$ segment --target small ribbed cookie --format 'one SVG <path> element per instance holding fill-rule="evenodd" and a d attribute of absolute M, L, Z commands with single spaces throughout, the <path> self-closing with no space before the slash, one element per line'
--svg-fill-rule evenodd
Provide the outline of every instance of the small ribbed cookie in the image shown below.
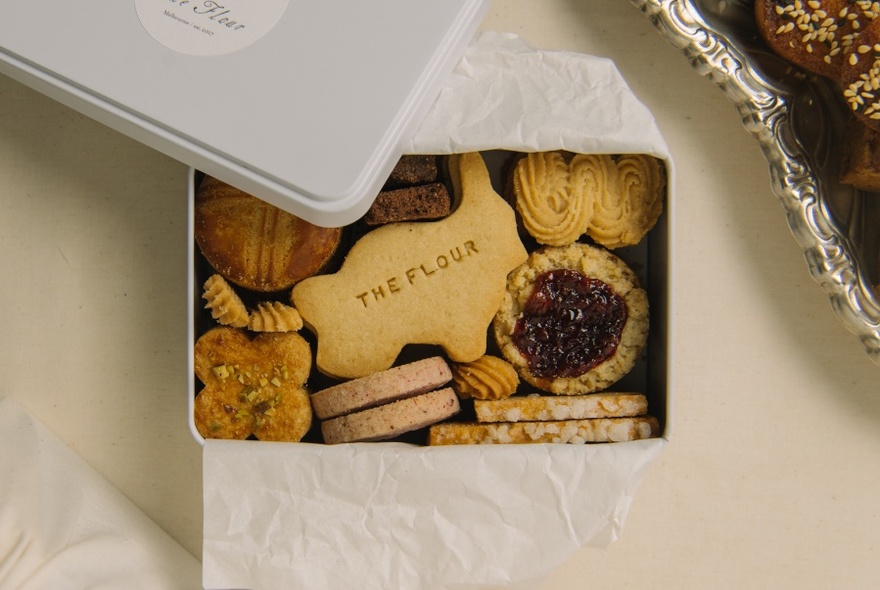
<path fill-rule="evenodd" d="M 248 325 L 248 313 L 245 305 L 229 283 L 220 274 L 214 274 L 203 284 L 203 298 L 207 303 L 205 308 L 210 310 L 212 317 L 222 325 L 240 328 Z"/>
<path fill-rule="evenodd" d="M 516 390 L 520 382 L 518 374 L 512 365 L 505 360 L 491 355 L 485 355 L 469 363 L 454 363 L 452 368 L 453 387 L 462 399 L 473 398 L 479 400 L 499 400 L 511 396 Z"/>
<path fill-rule="evenodd" d="M 478 422 L 501 422 L 578 420 L 583 419 L 640 416 L 647 412 L 647 400 L 644 395 L 633 393 L 604 393 L 559 397 L 534 394 L 526 396 L 490 401 L 477 400 L 473 403 Z"/>
<path fill-rule="evenodd" d="M 542 422 L 466 423 L 446 423 L 432 425 L 429 431 L 429 445 L 496 444 L 529 443 L 562 443 L 575 444 L 629 441 L 655 437 L 659 435 L 659 424 L 655 417 L 645 416 L 643 417 L 605 418 L 586 420 L 552 421 Z"/>
<path fill-rule="evenodd" d="M 320 425 L 325 443 L 334 444 L 349 442 L 384 440 L 431 425 L 454 415 L 460 411 L 458 398 L 452 388 L 448 387 L 324 421 Z"/>
<path fill-rule="evenodd" d="M 299 313 L 295 308 L 276 301 L 270 302 L 261 302 L 257 304 L 257 308 L 251 312 L 248 322 L 248 327 L 251 331 L 260 332 L 294 332 L 300 330 L 303 326 L 303 322 Z"/>
<path fill-rule="evenodd" d="M 402 399 L 430 391 L 448 383 L 452 378 L 449 365 L 442 357 L 436 356 L 416 361 L 336 385 L 311 394 L 311 401 L 314 412 L 320 419 L 327 419 Z"/>

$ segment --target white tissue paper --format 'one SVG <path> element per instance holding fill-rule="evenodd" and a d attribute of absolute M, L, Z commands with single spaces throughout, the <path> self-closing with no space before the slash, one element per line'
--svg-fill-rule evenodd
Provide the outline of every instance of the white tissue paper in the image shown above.
<path fill-rule="evenodd" d="M 201 568 L 199 562 L 75 453 L 42 425 L 22 406 L 10 399 L 0 399 L 0 490 L 0 588 L 23 590 L 63 589 L 68 590 L 193 590 L 200 587 Z"/>
<path fill-rule="evenodd" d="M 659 439 L 601 445 L 509 445 L 418 447 L 400 443 L 365 443 L 330 446 L 312 444 L 209 440 L 203 445 L 204 517 L 203 582 L 206 588 L 273 589 L 277 588 L 419 590 L 478 588 L 487 585 L 529 588 L 586 544 L 606 545 L 618 536 L 637 486 L 667 441 Z M 645 153 L 669 160 L 667 149 L 650 113 L 632 94 L 611 61 L 579 54 L 537 51 L 511 34 L 483 33 L 466 51 L 405 153 L 441 154 L 503 148 L 524 151 L 567 150 L 584 153 Z"/>

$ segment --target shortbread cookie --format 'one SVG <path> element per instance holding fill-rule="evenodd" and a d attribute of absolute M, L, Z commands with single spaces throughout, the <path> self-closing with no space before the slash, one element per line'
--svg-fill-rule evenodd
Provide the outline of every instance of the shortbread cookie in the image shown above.
<path fill-rule="evenodd" d="M 452 389 L 448 387 L 372 408 L 326 420 L 320 424 L 325 444 L 336 444 L 348 442 L 384 440 L 431 425 L 454 415 L 460 411 L 458 398 Z"/>
<path fill-rule="evenodd" d="M 290 332 L 300 330 L 303 326 L 301 315 L 295 308 L 276 301 L 259 302 L 256 308 L 249 314 L 248 327 L 251 331 L 260 332 Z"/>
<path fill-rule="evenodd" d="M 647 294 L 640 286 L 635 273 L 620 259 L 602 248 L 576 242 L 566 247 L 544 247 L 532 253 L 527 261 L 508 276 L 507 292 L 492 325 L 496 341 L 504 357 L 511 362 L 525 381 L 544 391 L 568 395 L 591 393 L 608 387 L 631 370 L 646 344 L 649 323 Z"/>
<path fill-rule="evenodd" d="M 654 226 L 662 213 L 666 186 L 664 170 L 658 158 L 639 154 L 590 158 L 590 162 L 605 169 L 603 174 L 596 173 L 596 177 L 605 178 L 608 184 L 596 194 L 593 203 L 593 215 L 586 233 L 597 243 L 611 249 L 638 244 Z M 586 161 L 581 161 L 580 166 L 586 166 Z M 575 160 L 586 157 L 576 155 Z"/>
<path fill-rule="evenodd" d="M 312 412 L 305 385 L 311 366 L 311 352 L 308 343 L 297 333 L 266 333 L 251 339 L 243 330 L 219 326 L 207 332 L 196 342 L 194 352 L 195 373 L 204 386 L 195 398 L 194 420 L 199 433 L 206 438 L 244 439 L 252 435 L 261 440 L 288 441 L 299 441 L 309 429 L 312 421 Z"/>
<path fill-rule="evenodd" d="M 448 363 L 441 357 L 430 357 L 339 384 L 311 394 L 312 407 L 317 417 L 326 419 L 414 396 L 440 387 L 453 379 Z"/>
<path fill-rule="evenodd" d="M 195 239 L 202 253 L 214 269 L 228 280 L 242 287 L 260 292 L 273 292 L 287 289 L 297 282 L 320 271 L 332 258 L 341 241 L 342 229 L 318 227 L 207 175 L 200 185 L 195 198 Z"/>
<path fill-rule="evenodd" d="M 566 443 L 571 444 L 621 442 L 651 438 L 659 435 L 659 424 L 655 417 L 648 416 L 641 417 L 605 418 L 596 419 L 537 422 L 465 423 L 443 423 L 430 426 L 428 445 L 498 444 L 527 443 Z"/>
<path fill-rule="evenodd" d="M 220 274 L 214 274 L 203 284 L 203 298 L 207 302 L 205 308 L 210 310 L 211 316 L 222 325 L 240 328 L 248 325 L 249 314 L 245 305 L 233 288 Z"/>
<path fill-rule="evenodd" d="M 526 155 L 519 159 L 513 167 L 511 184 L 516 207 L 526 231 L 542 244 L 561 246 L 574 242 L 587 231 L 593 216 L 593 201 L 595 193 L 608 182 L 603 178 L 596 178 L 605 171 L 600 167 L 580 166 L 584 159 L 572 160 L 570 165 L 561 152 L 539 152 Z"/>
<path fill-rule="evenodd" d="M 499 400 L 511 396 L 516 390 L 520 382 L 518 374 L 511 364 L 505 360 L 491 355 L 485 355 L 469 363 L 455 363 L 452 368 L 453 388 L 460 397 L 464 399 L 472 398 L 478 400 Z"/>
<path fill-rule="evenodd" d="M 478 422 L 502 422 L 575 420 L 600 418 L 640 416 L 647 412 L 647 400 L 644 395 L 633 393 L 610 393 L 606 392 L 577 396 L 551 396 L 534 394 L 493 401 L 478 400 L 473 403 Z"/>
<path fill-rule="evenodd" d="M 528 256 L 518 236 L 514 212 L 493 189 L 485 163 L 478 152 L 450 157 L 450 173 L 461 205 L 443 221 L 384 225 L 367 234 L 352 247 L 338 273 L 307 278 L 292 288 L 292 303 L 300 312 L 306 326 L 317 334 L 317 367 L 326 374 L 340 378 L 361 377 L 390 368 L 406 344 L 438 344 L 453 362 L 467 362 L 480 357 L 486 350 L 486 329 L 503 298 L 506 275 Z"/>

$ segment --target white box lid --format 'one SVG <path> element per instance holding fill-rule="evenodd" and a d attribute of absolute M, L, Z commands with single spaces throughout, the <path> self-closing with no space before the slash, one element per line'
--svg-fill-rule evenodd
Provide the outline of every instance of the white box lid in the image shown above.
<path fill-rule="evenodd" d="M 0 3 L 0 71 L 156 149 L 320 225 L 344 225 L 360 217 L 369 206 L 451 70 L 475 32 L 487 6 L 486 0 L 376 0 L 369 2 L 341 2 L 330 0 L 262 0 L 255 9 L 249 0 L 120 0 L 115 2 L 50 0 L 41 3 L 9 2 Z"/>

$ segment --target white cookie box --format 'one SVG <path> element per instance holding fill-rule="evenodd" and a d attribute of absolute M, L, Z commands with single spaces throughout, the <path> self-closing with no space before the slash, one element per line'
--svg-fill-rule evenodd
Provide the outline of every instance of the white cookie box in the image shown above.
<path fill-rule="evenodd" d="M 335 445 L 203 440 L 191 422 L 196 379 L 190 381 L 190 423 L 195 439 L 204 444 L 205 538 L 203 551 L 205 588 L 344 587 L 373 588 L 443 588 L 466 584 L 500 584 L 533 578 L 551 571 L 579 547 L 589 543 L 608 543 L 618 535 L 637 484 L 670 435 L 672 376 L 668 355 L 671 306 L 669 239 L 674 210 L 674 167 L 650 113 L 634 98 L 611 61 L 582 55 L 534 51 L 514 36 L 485 33 L 470 46 L 411 142 L 404 147 L 405 153 L 432 154 L 484 151 L 500 187 L 499 149 L 528 152 L 562 149 L 583 153 L 648 153 L 664 159 L 668 169 L 668 197 L 664 215 L 643 244 L 617 253 L 633 266 L 650 295 L 651 329 L 647 351 L 637 368 L 613 389 L 645 391 L 649 400 L 649 412 L 660 419 L 663 437 L 638 442 L 597 445 L 504 445 L 475 447 L 422 447 L 399 442 Z M 196 270 L 196 246 L 191 238 L 189 288 L 191 305 L 189 369 L 198 318 L 205 312 Z M 190 182 L 190 230 L 195 175 Z M 566 97 L 555 99 L 552 110 L 546 108 L 547 96 Z"/>
<path fill-rule="evenodd" d="M 89 116 L 175 158 L 211 174 L 313 222 L 325 225 L 349 223 L 363 214 L 400 155 L 402 142 L 408 141 L 489 7 L 485 0 L 388 0 L 340 4 L 318 0 L 126 0 L 111 2 L 74 2 L 51 0 L 44 2 L 0 2 L 0 71 Z"/>

